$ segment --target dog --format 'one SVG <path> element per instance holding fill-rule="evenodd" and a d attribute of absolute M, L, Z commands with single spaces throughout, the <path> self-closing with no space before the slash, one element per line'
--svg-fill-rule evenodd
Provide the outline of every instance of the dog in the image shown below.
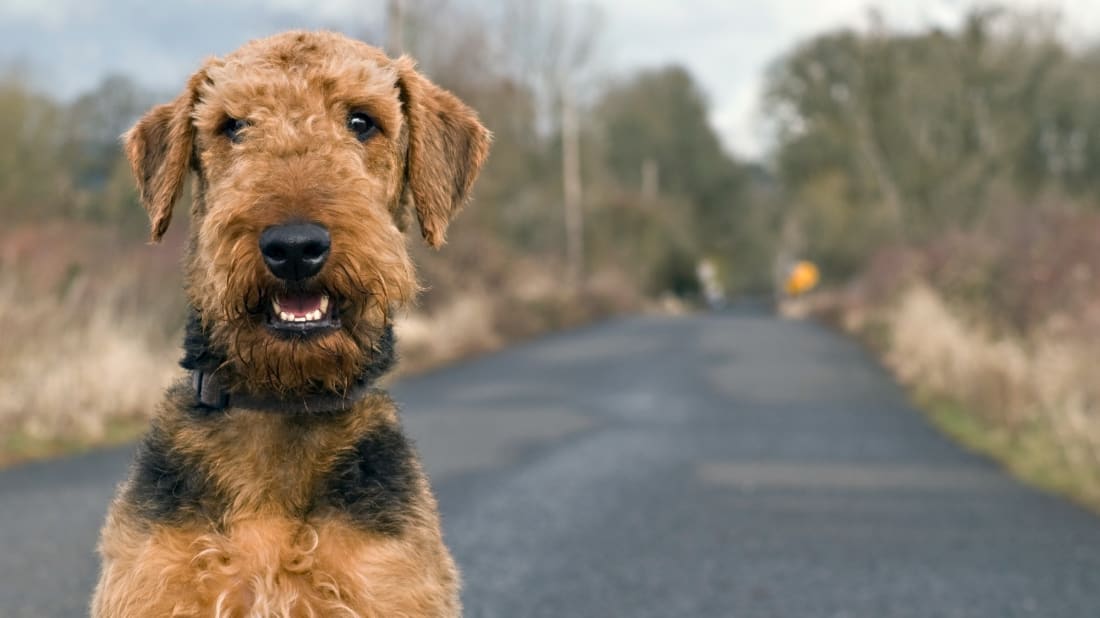
<path fill-rule="evenodd" d="M 404 234 L 414 212 L 425 242 L 436 249 L 443 244 L 449 221 L 466 202 L 488 152 L 491 136 L 470 107 L 420 74 L 409 57 L 393 59 L 374 47 L 335 33 L 295 31 L 253 41 L 225 57 L 206 60 L 174 101 L 152 108 L 122 138 L 156 242 L 165 233 L 188 176 L 193 176 L 190 235 L 183 266 L 189 311 L 182 364 L 190 375 L 169 388 L 137 450 L 131 470 L 111 505 L 100 538 L 101 574 L 91 603 L 93 617 L 460 617 L 459 574 L 442 538 L 437 505 L 412 445 L 402 431 L 395 404 L 375 383 L 394 364 L 393 314 L 414 298 L 419 288 Z"/>

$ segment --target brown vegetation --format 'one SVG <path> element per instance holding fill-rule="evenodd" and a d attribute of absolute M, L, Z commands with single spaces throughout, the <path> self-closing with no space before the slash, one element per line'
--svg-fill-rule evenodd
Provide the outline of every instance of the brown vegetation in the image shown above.
<path fill-rule="evenodd" d="M 958 234 L 918 247 L 888 249 L 875 254 L 866 271 L 842 292 L 816 299 L 819 312 L 869 342 L 903 383 L 912 388 L 917 400 L 947 432 L 1003 461 L 1024 478 L 1075 497 L 1100 509 L 1100 384 L 1095 377 L 1094 361 L 1100 341 L 1100 276 L 1095 270 L 1100 262 L 1100 215 L 1050 213 L 1022 216 L 994 232 Z"/>
<path fill-rule="evenodd" d="M 160 391 L 174 373 L 175 341 L 175 320 L 182 297 L 176 289 L 179 279 L 173 259 L 164 260 L 139 243 L 123 244 L 112 231 L 87 226 L 51 224 L 42 226 L 24 226 L 3 235 L 6 253 L 0 265 L 0 317 L 5 325 L 5 336 L 0 339 L 0 388 L 6 395 L 0 406 L 0 419 L 7 455 L 42 446 L 33 442 L 54 439 L 104 440 L 119 423 L 146 418 Z"/>

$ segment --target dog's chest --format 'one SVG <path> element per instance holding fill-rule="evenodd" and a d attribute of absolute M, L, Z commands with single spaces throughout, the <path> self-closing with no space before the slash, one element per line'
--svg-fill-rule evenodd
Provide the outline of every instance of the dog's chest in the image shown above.
<path fill-rule="evenodd" d="M 171 436 L 153 431 L 144 439 L 127 492 L 127 500 L 144 520 L 181 526 L 197 522 L 225 522 L 278 514 L 296 521 L 322 516 L 339 516 L 363 532 L 399 537 L 425 484 L 411 445 L 396 425 L 378 424 L 347 439 L 344 431 L 297 430 L 285 427 L 272 428 L 243 415 L 217 427 L 188 428 Z M 186 444 L 200 445 L 202 450 L 187 451 Z"/>
<path fill-rule="evenodd" d="M 190 424 L 170 432 L 154 430 L 145 438 L 121 506 L 149 536 L 142 550 L 128 542 L 103 548 L 122 570 L 146 573 L 152 581 L 163 581 L 166 596 L 156 604 L 173 616 L 363 616 L 423 615 L 400 608 L 421 595 L 407 591 L 437 585 L 431 581 L 420 582 L 434 567 L 424 561 L 441 559 L 423 551 L 424 533 L 437 529 L 427 485 L 411 447 L 395 422 L 374 422 L 359 428 L 342 427 L 301 429 L 242 414 L 236 419 L 214 426 Z"/>
<path fill-rule="evenodd" d="M 272 517 L 234 521 L 223 532 L 175 530 L 153 539 L 153 552 L 172 563 L 164 566 L 163 572 L 180 591 L 172 615 L 191 616 L 278 616 L 282 617 L 344 615 L 372 616 L 381 589 L 398 583 L 393 580 L 393 560 L 405 560 L 405 552 L 400 551 L 401 541 L 374 535 L 364 535 L 353 526 L 340 521 L 297 522 L 284 518 Z"/>

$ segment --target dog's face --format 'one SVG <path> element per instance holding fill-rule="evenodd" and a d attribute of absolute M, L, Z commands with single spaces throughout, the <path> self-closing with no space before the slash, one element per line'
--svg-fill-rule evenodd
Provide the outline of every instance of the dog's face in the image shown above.
<path fill-rule="evenodd" d="M 443 243 L 447 224 L 466 199 L 488 150 L 489 136 L 472 110 L 416 72 L 408 59 L 391 60 L 375 48 L 333 33 L 289 33 L 251 43 L 225 58 L 208 61 L 174 102 L 154 108 L 125 135 L 126 148 L 157 241 L 164 233 L 189 171 L 196 173 L 190 249 L 187 260 L 187 292 L 209 336 L 242 386 L 250 390 L 285 392 L 322 388 L 339 390 L 360 376 L 395 308 L 413 298 L 418 287 L 403 233 L 409 207 L 415 210 L 424 239 L 435 248 Z"/>

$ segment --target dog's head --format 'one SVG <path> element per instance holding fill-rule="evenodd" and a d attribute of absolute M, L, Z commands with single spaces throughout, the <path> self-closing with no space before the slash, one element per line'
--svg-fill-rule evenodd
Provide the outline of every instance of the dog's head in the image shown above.
<path fill-rule="evenodd" d="M 469 107 L 416 72 L 409 58 L 392 60 L 379 50 L 335 33 L 292 32 L 252 42 L 223 59 L 211 59 L 191 79 L 176 101 L 152 108 L 124 137 L 125 148 L 151 221 L 154 241 L 164 235 L 188 174 L 195 174 L 190 247 L 186 262 L 188 297 L 200 316 L 202 329 L 225 360 L 225 368 L 247 390 L 280 392 L 345 388 L 365 369 L 396 307 L 411 300 L 418 288 L 403 233 L 409 210 L 415 211 L 424 240 L 433 247 L 441 246 L 449 221 L 466 200 L 488 150 L 489 134 Z"/>

